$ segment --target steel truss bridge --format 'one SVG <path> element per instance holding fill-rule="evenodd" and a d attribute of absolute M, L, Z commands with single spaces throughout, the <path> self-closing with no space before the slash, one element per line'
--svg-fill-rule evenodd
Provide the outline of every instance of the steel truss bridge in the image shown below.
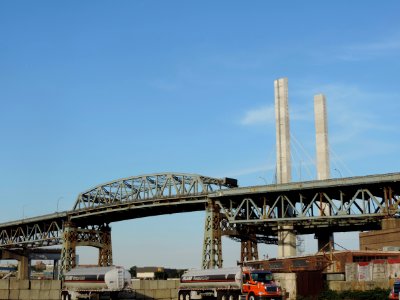
<path fill-rule="evenodd" d="M 113 222 L 151 216 L 198 211 L 206 211 L 202 264 L 203 268 L 222 267 L 221 235 L 226 235 L 241 242 L 241 260 L 258 259 L 257 243 L 277 243 L 277 233 L 284 228 L 289 228 L 298 234 L 310 234 L 323 235 L 330 232 L 380 229 L 382 219 L 400 217 L 400 173 L 396 173 L 315 181 L 245 187 L 238 188 L 236 179 L 225 178 L 219 179 L 193 174 L 167 173 L 137 176 L 126 178 L 99 185 L 79 194 L 72 210 L 68 211 L 14 221 L 0 224 L 0 250 L 30 249 L 56 245 L 62 245 L 62 269 L 67 270 L 75 266 L 75 250 L 77 246 L 92 246 L 99 249 L 99 265 L 112 265 L 111 231 L 109 224 Z"/>

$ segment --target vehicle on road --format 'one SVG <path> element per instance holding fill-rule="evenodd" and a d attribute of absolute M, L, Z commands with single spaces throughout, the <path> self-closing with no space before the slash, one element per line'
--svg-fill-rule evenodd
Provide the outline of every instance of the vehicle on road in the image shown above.
<path fill-rule="evenodd" d="M 393 300 L 395 299 L 399 299 L 400 289 L 400 279 L 399 279 L 395 281 L 393 286 L 390 292 L 388 300 L 389 299 Z"/>
<path fill-rule="evenodd" d="M 74 268 L 65 274 L 63 281 L 63 288 L 61 294 L 63 300 L 80 299 L 88 299 L 97 298 L 100 296 L 109 295 L 110 299 L 117 299 L 119 292 L 129 290 L 131 278 L 130 273 L 122 267 L 112 266 L 106 267 L 78 267 Z"/>
<path fill-rule="evenodd" d="M 236 300 L 240 299 L 253 300 L 265 300 L 263 299 L 274 300 L 283 299 L 283 293 L 280 287 L 274 282 L 273 275 L 270 271 L 252 269 L 245 267 L 236 267 L 234 268 L 208 269 L 206 270 L 190 270 L 184 273 L 181 277 L 178 292 L 178 300 L 193 300 L 202 299 L 208 297 L 212 297 L 218 300 Z"/>

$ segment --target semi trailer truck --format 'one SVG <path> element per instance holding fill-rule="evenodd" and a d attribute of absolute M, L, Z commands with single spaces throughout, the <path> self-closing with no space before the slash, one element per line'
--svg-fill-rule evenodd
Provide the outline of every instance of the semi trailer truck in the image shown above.
<path fill-rule="evenodd" d="M 399 299 L 400 291 L 400 279 L 396 279 L 394 283 L 392 289 L 391 287 L 390 293 L 388 299 L 393 300 L 397 300 Z"/>
<path fill-rule="evenodd" d="M 184 273 L 181 277 L 178 292 L 178 300 L 194 300 L 213 297 L 219 300 L 237 300 L 241 299 L 252 300 L 279 300 L 284 299 L 282 289 L 274 282 L 272 272 L 264 270 L 257 270 L 244 267 L 237 267 L 233 268 L 212 269 L 202 270 L 190 270 Z"/>
<path fill-rule="evenodd" d="M 94 299 L 107 294 L 110 299 L 117 299 L 119 292 L 129 290 L 131 278 L 130 273 L 122 267 L 114 266 L 109 266 L 107 267 L 78 267 L 74 268 L 65 274 L 63 281 L 63 288 L 61 294 L 63 300 L 80 299 Z"/>

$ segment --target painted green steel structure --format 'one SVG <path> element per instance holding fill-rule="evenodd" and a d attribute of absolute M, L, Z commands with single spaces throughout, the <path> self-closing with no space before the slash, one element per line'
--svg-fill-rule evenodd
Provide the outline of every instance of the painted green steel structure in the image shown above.
<path fill-rule="evenodd" d="M 298 234 L 312 233 L 323 234 L 325 230 L 334 231 L 350 231 L 379 229 L 382 218 L 400 217 L 400 173 L 395 173 L 315 181 L 237 188 L 236 180 L 227 178 L 219 179 L 192 174 L 176 173 L 166 173 L 137 176 L 126 178 L 100 185 L 79 194 L 72 210 L 0 224 L 0 249 L 26 249 L 63 244 L 63 262 L 67 269 L 74 265 L 74 250 L 76 246 L 89 244 L 99 249 L 99 265 L 107 265 L 112 263 L 111 236 L 108 225 L 113 222 L 158 215 L 196 211 L 206 211 L 206 218 L 202 264 L 205 269 L 222 266 L 221 235 L 227 235 L 242 242 L 242 249 L 247 255 L 241 259 L 253 259 L 257 254 L 257 242 L 275 243 L 278 226 L 291 225 Z M 329 202 L 331 213 L 326 215 L 323 208 Z"/>

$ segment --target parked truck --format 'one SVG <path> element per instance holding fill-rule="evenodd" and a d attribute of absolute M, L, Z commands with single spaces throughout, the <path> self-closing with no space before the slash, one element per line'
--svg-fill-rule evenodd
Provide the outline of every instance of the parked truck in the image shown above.
<path fill-rule="evenodd" d="M 211 269 L 205 270 L 190 270 L 184 273 L 181 277 L 178 292 L 178 300 L 187 300 L 202 299 L 208 297 L 212 297 L 218 300 L 237 300 L 241 299 L 252 300 L 262 300 L 267 299 L 272 300 L 283 299 L 283 293 L 280 287 L 274 282 L 272 272 L 264 270 L 257 270 L 244 267 L 236 267 L 234 268 Z"/>
<path fill-rule="evenodd" d="M 400 289 L 400 279 L 397 279 L 394 283 L 389 295 L 389 298 L 387 298 L 393 300 L 397 300 L 399 299 Z"/>
<path fill-rule="evenodd" d="M 101 296 L 108 295 L 110 299 L 117 299 L 119 291 L 129 291 L 131 277 L 129 272 L 122 267 L 114 266 L 109 266 L 107 267 L 78 267 L 74 268 L 65 274 L 63 281 L 63 287 L 61 295 L 63 300 L 80 299 L 95 299 Z"/>

